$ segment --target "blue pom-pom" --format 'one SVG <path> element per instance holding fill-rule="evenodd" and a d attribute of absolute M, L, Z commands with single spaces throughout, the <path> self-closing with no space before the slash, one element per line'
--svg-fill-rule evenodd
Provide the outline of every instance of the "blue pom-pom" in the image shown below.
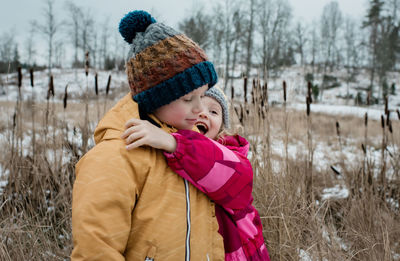
<path fill-rule="evenodd" d="M 132 42 L 135 37 L 137 32 L 144 32 L 149 25 L 156 22 L 156 21 L 150 14 L 145 11 L 140 10 L 136 10 L 129 13 L 122 18 L 119 25 L 119 31 L 122 36 L 127 43 L 132 43 Z"/>

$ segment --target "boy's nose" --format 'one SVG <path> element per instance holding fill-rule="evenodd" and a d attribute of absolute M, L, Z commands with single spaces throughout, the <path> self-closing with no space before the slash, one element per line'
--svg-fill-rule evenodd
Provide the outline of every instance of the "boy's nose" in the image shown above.
<path fill-rule="evenodd" d="M 203 110 L 204 109 L 202 104 L 200 100 L 197 102 L 196 103 L 193 108 L 193 112 L 199 114 L 197 113 L 201 113 Z"/>

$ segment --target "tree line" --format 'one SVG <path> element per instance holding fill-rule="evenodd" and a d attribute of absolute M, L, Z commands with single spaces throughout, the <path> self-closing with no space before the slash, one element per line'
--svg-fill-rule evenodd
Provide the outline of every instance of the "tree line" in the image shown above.
<path fill-rule="evenodd" d="M 218 0 L 211 6 L 207 6 L 203 3 L 193 8 L 179 24 L 178 28 L 198 43 L 206 51 L 217 66 L 225 88 L 231 85 L 234 78 L 257 74 L 265 81 L 270 77 L 276 76 L 287 66 L 298 65 L 307 68 L 308 75 L 320 74 L 329 76 L 334 70 L 344 70 L 347 82 L 353 81 L 362 69 L 368 71 L 370 85 L 363 87 L 379 99 L 387 95 L 389 87 L 387 74 L 391 71 L 397 71 L 399 67 L 399 55 L 400 47 L 399 30 L 400 18 L 398 14 L 400 6 L 400 0 L 369 0 L 365 15 L 358 18 L 344 15 L 337 1 L 332 1 L 324 6 L 321 16 L 311 22 L 293 19 L 292 8 L 287 0 Z M 42 22 L 32 21 L 22 47 L 17 46 L 12 33 L 4 33 L 0 39 L 0 72 L 14 71 L 17 66 L 35 66 L 35 58 L 38 54 L 35 48 L 35 38 L 38 34 L 47 41 L 47 67 L 50 72 L 52 67 L 83 67 L 85 62 L 85 53 L 89 52 L 92 67 L 108 70 L 122 68 L 127 47 L 116 31 L 109 26 L 109 18 L 105 17 L 96 20 L 90 9 L 76 4 L 70 0 L 63 3 L 66 17 L 62 22 L 54 14 L 54 0 L 46 0 L 43 7 Z M 71 50 L 72 64 L 65 64 L 66 49 Z M 19 55 L 21 48 L 25 51 L 24 60 Z"/>

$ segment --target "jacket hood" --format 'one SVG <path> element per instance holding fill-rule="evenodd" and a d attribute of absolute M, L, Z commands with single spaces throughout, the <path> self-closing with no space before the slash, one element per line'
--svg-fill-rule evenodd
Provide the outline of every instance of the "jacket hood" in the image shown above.
<path fill-rule="evenodd" d="M 243 137 L 239 135 L 235 135 L 231 136 L 225 136 L 219 139 L 218 142 L 219 142 L 227 147 L 232 150 L 234 150 L 238 152 L 247 157 L 247 156 L 249 149 L 249 144 L 247 140 Z"/>

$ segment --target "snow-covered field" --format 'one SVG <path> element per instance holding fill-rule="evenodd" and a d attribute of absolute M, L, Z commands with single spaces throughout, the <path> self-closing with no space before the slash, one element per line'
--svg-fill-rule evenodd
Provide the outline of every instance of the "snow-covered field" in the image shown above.
<path fill-rule="evenodd" d="M 105 97 L 107 82 L 110 74 L 111 80 L 109 97 L 115 102 L 129 91 L 125 72 L 117 71 L 96 71 L 90 70 L 87 77 L 83 69 L 52 69 L 55 96 L 52 101 L 62 104 L 67 85 L 69 102 L 80 102 L 87 89 L 91 97 L 95 97 L 95 75 L 97 74 L 99 94 L 100 99 Z M 369 119 L 379 120 L 384 113 L 384 104 L 369 106 L 354 106 L 354 99 L 346 100 L 340 97 L 346 96 L 348 88 L 345 82 L 338 87 L 325 90 L 322 97 L 311 105 L 311 112 L 332 115 L 343 115 L 363 118 L 366 112 Z M 287 108 L 299 111 L 306 111 L 305 97 L 307 90 L 307 84 L 304 79 L 305 69 L 297 66 L 283 70 L 279 78 L 269 78 L 268 83 L 268 93 L 269 103 L 279 107 L 283 100 L 283 92 L 282 84 L 285 80 L 287 84 Z M 29 71 L 23 71 L 23 75 L 21 91 L 23 100 L 29 100 L 33 95 L 37 103 L 46 101 L 49 83 L 49 79 L 47 71 L 34 72 L 34 87 L 31 87 Z M 18 99 L 17 73 L 5 75 L 1 75 L 0 102 L 14 102 Z M 326 157 L 327 151 L 332 155 L 332 148 L 323 143 L 315 144 L 314 155 L 317 169 L 322 170 L 335 163 L 329 161 L 333 156 Z M 349 93 L 355 97 L 357 88 L 361 86 L 368 86 L 369 82 L 366 72 L 357 76 L 356 81 L 349 84 Z M 396 112 L 400 107 L 400 87 L 395 95 L 389 95 L 389 108 L 392 112 L 392 118 L 397 118 Z M 343 148 L 341 153 L 351 162 L 357 160 L 358 155 L 353 146 L 356 142 L 349 142 L 350 146 Z M 289 156 L 294 159 L 300 151 L 304 151 L 306 145 L 302 142 L 289 144 Z M 233 81 L 235 88 L 235 100 L 243 99 L 243 79 L 238 78 Z M 283 157 L 284 146 L 282 140 L 275 140 L 272 145 L 273 153 Z M 400 78 L 398 74 L 390 74 L 389 82 L 400 86 Z M 1 110 L 1 121 L 6 121 L 8 111 Z M 346 76 L 344 72 L 336 72 L 339 81 Z M 25 134 L 23 144 L 30 144 L 30 136 Z M 322 80 L 316 77 L 313 83 L 321 85 Z M 380 154 L 378 150 L 373 156 L 379 161 Z M 250 98 L 252 82 L 248 82 L 249 89 L 248 94 Z M 226 93 L 230 98 L 230 88 L 227 88 Z M 73 137 L 73 133 L 68 133 L 68 137 Z M 219 84 L 223 86 L 223 78 Z M 254 70 L 253 75 L 258 74 Z"/>

